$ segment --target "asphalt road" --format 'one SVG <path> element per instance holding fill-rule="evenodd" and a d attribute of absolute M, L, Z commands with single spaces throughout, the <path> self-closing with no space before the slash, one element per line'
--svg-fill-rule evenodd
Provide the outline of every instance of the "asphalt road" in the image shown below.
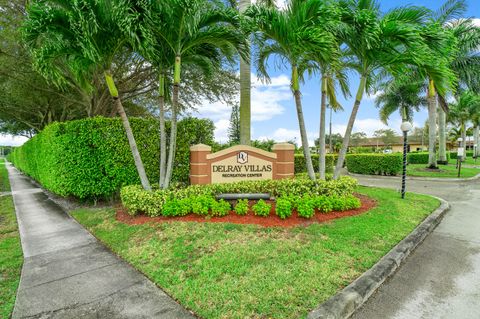
<path fill-rule="evenodd" d="M 403 265 L 351 318 L 358 319 L 408 319 L 412 318 L 433 319 L 476 319 L 480 318 L 480 181 L 461 182 L 425 181 L 411 180 L 407 182 L 408 191 L 434 195 L 447 200 L 451 205 L 451 209 L 440 224 L 434 231 L 407 259 Z M 364 185 L 399 189 L 401 180 L 397 178 L 387 179 L 381 179 L 360 177 L 359 182 Z"/>

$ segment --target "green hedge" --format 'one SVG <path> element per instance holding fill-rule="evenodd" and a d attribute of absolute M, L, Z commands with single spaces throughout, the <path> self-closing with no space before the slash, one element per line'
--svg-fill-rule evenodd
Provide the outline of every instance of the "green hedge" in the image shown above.
<path fill-rule="evenodd" d="M 349 154 L 346 158 L 346 164 L 348 171 L 352 173 L 374 175 L 396 175 L 400 173 L 402 169 L 402 154 Z"/>
<path fill-rule="evenodd" d="M 295 154 L 295 173 L 303 173 L 307 172 L 306 163 L 305 159 L 303 154 Z M 333 173 L 334 167 L 335 164 L 338 157 L 338 155 L 327 154 L 326 157 L 326 173 Z M 312 154 L 312 161 L 315 173 L 319 171 L 319 155 L 317 154 Z"/>
<path fill-rule="evenodd" d="M 407 156 L 407 162 L 410 164 L 428 164 L 429 158 L 429 153 L 422 152 L 424 153 L 408 153 Z"/>
<path fill-rule="evenodd" d="M 456 160 L 458 156 L 458 153 L 456 152 L 450 152 L 450 159 L 452 159 Z M 466 154 L 467 157 L 473 157 L 473 151 L 467 151 Z"/>
<path fill-rule="evenodd" d="M 357 180 L 347 176 L 343 176 L 337 180 L 319 181 L 312 181 L 306 178 L 286 179 L 278 180 L 244 181 L 235 183 L 202 185 L 193 185 L 181 188 L 174 188 L 166 190 L 158 190 L 151 192 L 143 190 L 140 185 L 134 185 L 123 187 L 121 191 L 121 199 L 124 206 L 128 209 L 130 214 L 134 215 L 141 212 L 145 213 L 150 216 L 158 216 L 163 214 L 163 208 L 166 203 L 176 200 L 182 200 L 187 199 L 194 202 L 211 202 L 216 195 L 224 193 L 268 193 L 274 197 L 294 197 L 299 198 L 307 196 L 317 197 L 320 196 L 334 196 L 343 197 L 352 195 L 358 184 Z"/>
<path fill-rule="evenodd" d="M 123 126 L 119 119 L 97 117 L 93 118 L 62 123 L 55 123 L 47 127 L 21 147 L 15 149 L 9 157 L 16 167 L 39 182 L 46 188 L 55 193 L 64 196 L 74 196 L 80 198 L 106 198 L 118 192 L 123 185 L 139 184 L 139 179 Z M 213 143 L 213 136 L 214 126 L 211 121 L 192 118 L 186 118 L 178 122 L 178 139 L 173 177 L 174 182 L 188 183 L 189 175 L 189 146 L 199 143 L 209 144 Z M 158 183 L 159 171 L 159 137 L 157 120 L 132 118 L 130 121 L 147 174 L 151 183 Z"/>

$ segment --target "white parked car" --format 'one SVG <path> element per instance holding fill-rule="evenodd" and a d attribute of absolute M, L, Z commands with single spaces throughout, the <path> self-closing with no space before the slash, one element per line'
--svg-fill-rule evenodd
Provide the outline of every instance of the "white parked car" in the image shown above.
<path fill-rule="evenodd" d="M 387 149 L 382 152 L 385 154 L 392 154 L 393 152 L 393 150 L 389 149 Z"/>

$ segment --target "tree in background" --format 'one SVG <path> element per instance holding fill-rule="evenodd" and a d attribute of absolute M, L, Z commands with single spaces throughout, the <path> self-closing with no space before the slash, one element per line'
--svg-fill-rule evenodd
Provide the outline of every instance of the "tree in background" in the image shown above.
<path fill-rule="evenodd" d="M 28 17 L 24 25 L 24 36 L 31 50 L 36 69 L 51 82 L 64 87 L 68 87 L 69 79 L 72 78 L 83 87 L 91 91 L 93 79 L 93 70 L 99 70 L 103 73 L 104 79 L 112 100 L 122 121 L 141 183 L 144 189 L 150 190 L 151 188 L 136 142 L 117 87 L 112 70 L 119 53 L 127 47 L 121 31 L 117 26 L 109 1 L 102 1 L 86 0 L 79 2 L 32 1 L 28 8 Z"/>
<path fill-rule="evenodd" d="M 356 132 L 351 134 L 351 145 L 355 147 L 356 147 L 360 146 L 366 142 L 368 138 L 366 133 L 364 132 Z"/>
<path fill-rule="evenodd" d="M 391 148 L 392 145 L 398 140 L 398 136 L 396 132 L 392 129 L 379 129 L 381 130 L 377 130 L 374 132 L 374 136 L 381 139 L 385 147 L 385 149 Z"/>
<path fill-rule="evenodd" d="M 232 108 L 232 110 L 230 118 L 230 123 L 228 131 L 228 138 L 229 144 L 233 145 L 240 144 L 240 108 L 238 104 L 235 104 Z"/>

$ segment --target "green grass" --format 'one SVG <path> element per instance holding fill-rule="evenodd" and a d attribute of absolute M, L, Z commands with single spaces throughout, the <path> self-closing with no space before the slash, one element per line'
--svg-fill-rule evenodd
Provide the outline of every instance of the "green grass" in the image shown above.
<path fill-rule="evenodd" d="M 377 200 L 379 205 L 368 213 L 323 224 L 313 224 L 307 227 L 284 228 L 268 228 L 252 225 L 177 222 L 131 226 L 116 222 L 113 209 L 80 209 L 72 213 L 75 218 L 115 252 L 145 274 L 183 305 L 203 318 L 304 318 L 308 312 L 343 288 L 368 269 L 409 233 L 428 215 L 439 206 L 439 200 L 426 196 L 407 193 L 407 200 L 401 200 L 395 191 L 362 187 L 358 191 Z"/>
<path fill-rule="evenodd" d="M 451 163 L 448 165 L 439 165 L 440 170 L 436 171 L 426 170 L 426 164 L 409 164 L 407 167 L 407 176 L 428 177 L 451 178 L 457 178 L 458 174 L 458 171 L 456 167 L 455 163 Z M 480 174 L 480 169 L 469 167 L 463 167 L 462 165 L 460 178 L 468 178 L 473 177 Z"/>
<path fill-rule="evenodd" d="M 20 277 L 23 260 L 22 252 L 16 219 L 14 206 L 12 196 L 4 196 L 0 198 L 0 318 L 9 318 L 13 309 Z M 8 178 L 8 173 L 5 167 L 3 160 L 0 160 L 0 187 L 1 191 L 9 191 L 10 189 Z"/>
<path fill-rule="evenodd" d="M 464 164 L 473 166 L 475 165 L 480 166 L 480 158 L 478 158 L 475 164 L 475 159 L 471 157 L 467 157 L 465 161 L 463 162 L 462 163 L 463 166 Z M 450 159 L 449 162 L 449 164 L 454 165 L 456 165 L 456 159 Z"/>

